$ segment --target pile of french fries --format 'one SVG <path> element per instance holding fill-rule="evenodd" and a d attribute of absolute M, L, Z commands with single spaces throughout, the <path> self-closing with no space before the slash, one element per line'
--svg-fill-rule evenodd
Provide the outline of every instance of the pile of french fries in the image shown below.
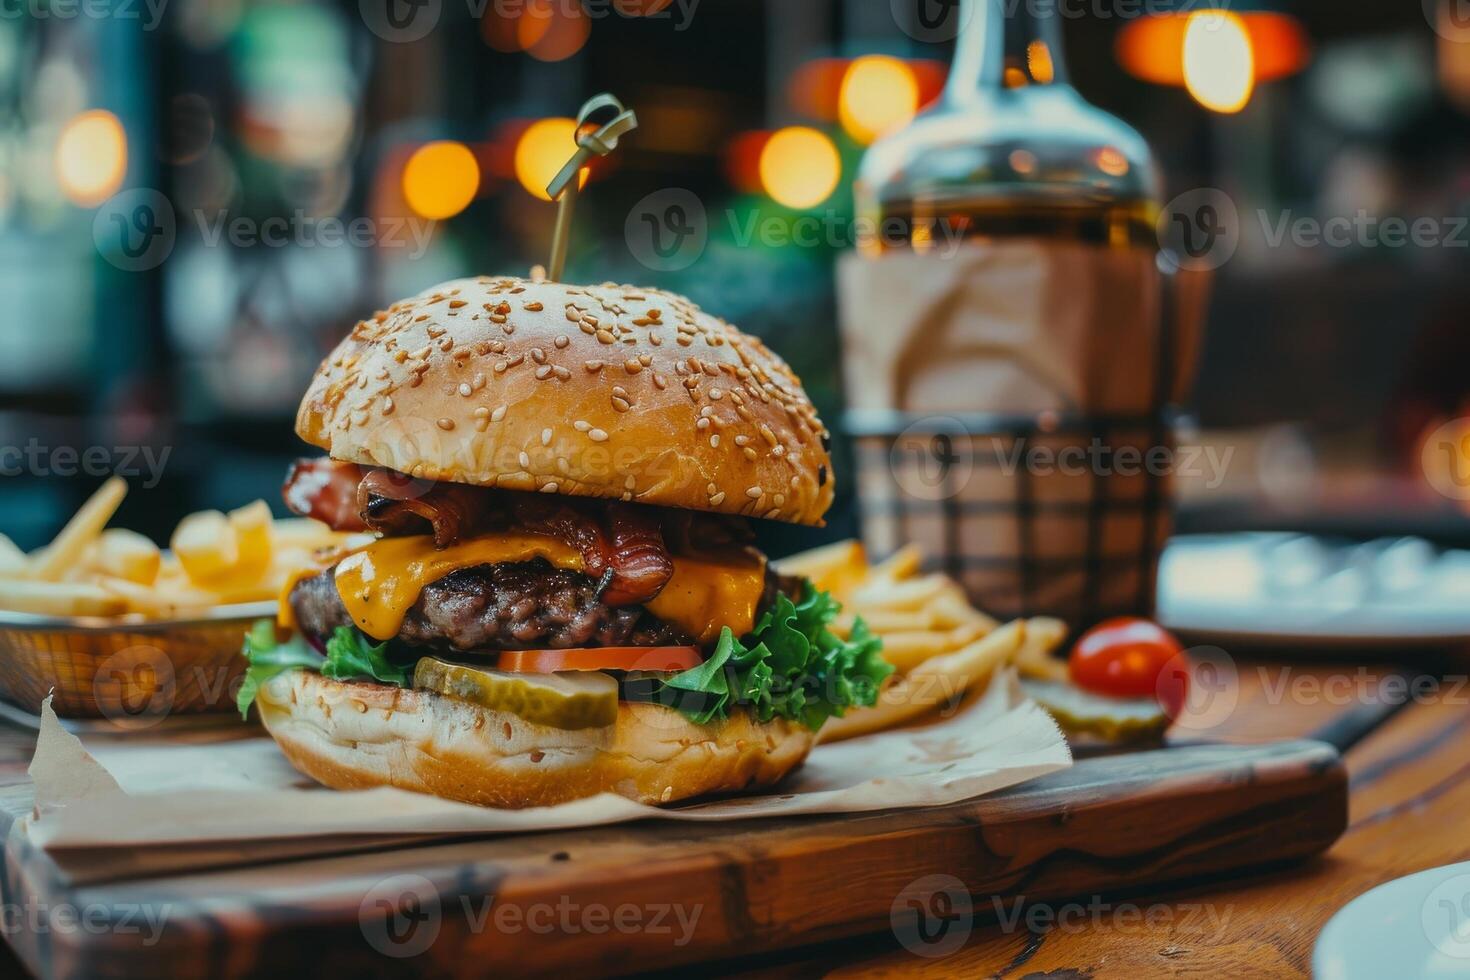
<path fill-rule="evenodd" d="M 205 511 L 188 515 L 178 524 L 166 553 L 147 537 L 127 529 L 106 527 L 127 493 L 126 482 L 113 476 L 78 511 L 50 544 L 28 555 L 0 534 L 0 609 L 56 616 L 119 616 L 133 613 L 149 619 L 176 619 L 205 612 L 218 606 L 276 598 L 286 581 L 301 568 L 316 567 L 319 553 L 344 546 L 349 539 L 310 519 L 275 520 L 263 499 L 229 512 Z"/>
<path fill-rule="evenodd" d="M 831 628 L 845 637 L 858 616 L 883 640 L 884 657 L 896 667 L 873 707 L 852 709 L 844 717 L 830 720 L 821 730 L 820 741 L 830 742 L 888 729 L 916 721 L 955 704 L 967 692 L 983 689 L 998 668 L 1013 663 L 1032 674 L 1064 669 L 1049 655 L 1066 638 L 1066 625 L 1057 619 L 1035 618 L 1002 624 L 972 607 L 958 583 L 940 574 L 920 574 L 920 553 L 908 546 L 878 565 L 870 565 L 860 543 L 846 540 L 776 562 L 781 573 L 806 577 L 843 603 L 844 610 Z"/>

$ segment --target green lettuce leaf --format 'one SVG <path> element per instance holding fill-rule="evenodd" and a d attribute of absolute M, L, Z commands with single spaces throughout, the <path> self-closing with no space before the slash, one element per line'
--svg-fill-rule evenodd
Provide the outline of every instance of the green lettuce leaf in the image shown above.
<path fill-rule="evenodd" d="M 358 630 L 345 626 L 337 628 L 327 642 L 325 656 L 317 652 L 297 633 L 284 642 L 277 641 L 275 626 L 271 619 L 256 622 L 245 638 L 242 654 L 249 663 L 237 696 L 237 705 L 243 718 L 258 695 L 261 686 L 285 671 L 296 669 L 314 670 L 329 678 L 341 680 L 366 679 L 407 687 L 411 679 L 411 667 L 394 664 L 387 657 L 388 643 L 374 645 Z"/>
<path fill-rule="evenodd" d="M 268 618 L 256 622 L 245 637 L 242 653 L 248 663 L 236 700 L 242 718 L 248 717 L 248 709 L 257 696 L 261 686 L 285 671 L 299 668 L 318 669 L 325 659 L 295 633 L 284 643 L 278 641 L 274 622 Z"/>
<path fill-rule="evenodd" d="M 712 655 L 702 665 L 669 678 L 653 694 L 653 700 L 678 710 L 700 724 L 727 717 L 736 706 L 750 710 L 761 723 L 779 717 L 798 722 L 815 731 L 830 717 L 840 717 L 849 707 L 874 705 L 882 682 L 895 669 L 881 656 L 881 642 L 859 618 L 845 642 L 827 628 L 841 607 L 828 593 L 818 591 L 807 581 L 799 603 L 779 594 L 772 608 L 765 613 L 750 634 L 738 640 L 728 628 L 723 631 Z"/>
<path fill-rule="evenodd" d="M 409 686 L 412 674 L 411 665 L 407 667 L 393 664 L 386 655 L 388 642 L 374 645 L 358 630 L 343 626 L 336 629 L 326 643 L 326 658 L 320 669 L 323 676 L 332 679 L 345 680 L 366 678 L 403 687 Z"/>

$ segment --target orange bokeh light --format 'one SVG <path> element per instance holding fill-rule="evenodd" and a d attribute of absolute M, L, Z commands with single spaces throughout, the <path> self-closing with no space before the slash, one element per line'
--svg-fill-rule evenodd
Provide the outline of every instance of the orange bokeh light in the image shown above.
<path fill-rule="evenodd" d="M 1146 16 L 1130 22 L 1118 33 L 1114 52 L 1121 66 L 1137 79 L 1161 85 L 1184 86 L 1184 41 L 1191 13 Z M 1301 70 L 1310 60 L 1310 42 L 1300 22 L 1288 14 L 1257 11 L 1237 14 L 1249 38 L 1254 60 L 1254 78 L 1256 82 L 1267 82 L 1292 75 Z"/>
<path fill-rule="evenodd" d="M 521 185 L 531 194 L 544 201 L 552 200 L 546 190 L 547 186 L 577 150 L 575 139 L 576 125 L 574 119 L 563 117 L 553 117 L 535 121 L 521 133 L 517 141 L 514 156 L 514 172 Z M 583 168 L 579 176 L 579 188 L 585 186 L 589 175 L 588 168 Z"/>
<path fill-rule="evenodd" d="M 452 141 L 436 141 L 419 146 L 409 158 L 404 168 L 401 182 L 404 200 L 416 215 L 432 220 L 443 220 L 458 214 L 470 204 L 479 188 L 480 170 L 475 156 L 464 144 Z"/>

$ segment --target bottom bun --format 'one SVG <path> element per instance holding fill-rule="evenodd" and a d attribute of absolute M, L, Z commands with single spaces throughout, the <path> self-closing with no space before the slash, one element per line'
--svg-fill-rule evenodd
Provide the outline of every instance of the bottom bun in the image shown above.
<path fill-rule="evenodd" d="M 358 789 L 386 785 L 479 805 L 512 808 L 552 805 L 608 791 L 649 805 L 772 784 L 803 763 L 814 742 L 813 732 L 779 719 L 761 725 L 742 712 L 708 725 L 696 724 L 674 710 L 657 705 L 621 702 L 615 724 L 600 728 L 564 730 L 528 722 L 515 715 L 435 693 L 370 683 L 333 680 L 299 669 L 261 686 L 257 702 L 264 725 L 296 769 L 332 789 Z"/>

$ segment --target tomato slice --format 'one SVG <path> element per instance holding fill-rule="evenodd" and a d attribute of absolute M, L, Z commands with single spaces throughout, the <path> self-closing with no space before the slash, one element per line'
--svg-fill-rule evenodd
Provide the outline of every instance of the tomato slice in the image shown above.
<path fill-rule="evenodd" d="M 1153 697 L 1171 718 L 1177 717 L 1187 700 L 1189 674 L 1187 658 L 1179 641 L 1169 632 L 1150 620 L 1131 617 L 1120 617 L 1100 623 L 1079 637 L 1068 663 L 1071 680 L 1084 690 L 1115 697 Z"/>
<path fill-rule="evenodd" d="M 550 673 L 562 671 L 591 671 L 606 670 L 629 671 L 683 671 L 699 666 L 703 660 L 696 646 L 664 646 L 660 647 L 624 647 L 553 649 L 525 651 L 506 651 L 499 654 L 498 668 L 507 672 Z"/>

